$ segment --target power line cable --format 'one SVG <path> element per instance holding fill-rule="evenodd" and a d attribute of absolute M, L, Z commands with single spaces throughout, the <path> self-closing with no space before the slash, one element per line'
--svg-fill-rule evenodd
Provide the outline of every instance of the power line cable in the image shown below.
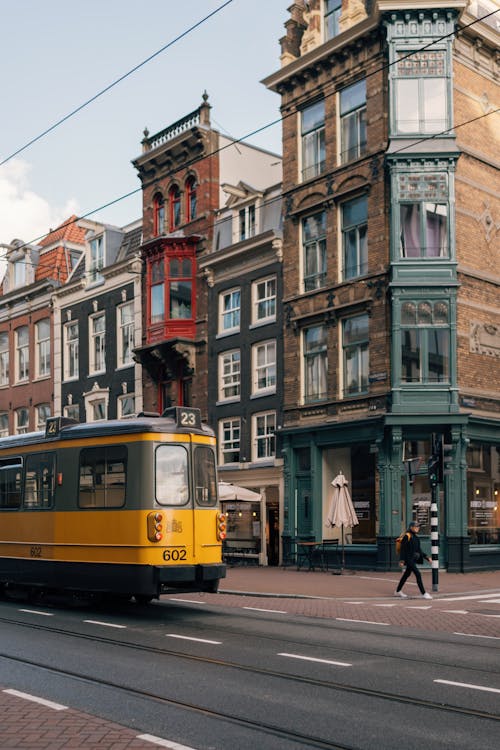
<path fill-rule="evenodd" d="M 224 150 L 240 143 L 244 144 L 246 140 L 283 121 L 289 117 L 295 115 L 294 110 L 236 139 L 233 139 L 228 143 L 202 156 L 197 156 L 181 165 L 165 173 L 164 178 L 172 177 L 178 172 L 188 169 L 202 159 L 206 159 L 216 155 Z M 496 10 L 476 19 L 460 29 L 456 29 L 448 34 L 416 50 L 410 52 L 398 60 L 385 64 L 365 75 L 367 77 L 383 71 L 399 62 L 428 48 L 451 36 L 457 36 L 468 28 L 500 11 Z M 123 195 L 87 212 L 73 220 L 60 225 L 57 229 L 59 230 L 88 217 L 136 194 L 143 191 L 149 184 L 143 185 Z M 391 153 L 399 153 L 417 144 L 446 134 L 486 117 L 499 111 L 499 108 L 440 132 L 419 139 L 396 150 Z M 47 232 L 22 245 L 18 249 L 31 245 L 48 236 L 51 232 Z M 336 90 L 325 96 L 326 98 L 335 94 Z"/>
<path fill-rule="evenodd" d="M 180 34 L 161 48 L 136 65 L 69 113 L 54 123 L 38 135 L 9 155 L 0 162 L 0 167 L 51 132 L 82 110 L 90 104 L 95 101 L 138 70 L 193 31 L 234 1 L 232 0 L 227 0 L 223 4 Z"/>

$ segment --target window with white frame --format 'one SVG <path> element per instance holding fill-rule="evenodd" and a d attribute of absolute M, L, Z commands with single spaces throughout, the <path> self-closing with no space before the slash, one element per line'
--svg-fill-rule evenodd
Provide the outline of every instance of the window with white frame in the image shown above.
<path fill-rule="evenodd" d="M 90 281 L 95 282 L 101 278 L 99 271 L 104 267 L 104 245 L 103 236 L 101 236 L 91 239 L 89 244 L 90 248 L 90 267 L 89 271 L 90 277 Z"/>
<path fill-rule="evenodd" d="M 355 395 L 367 392 L 368 388 L 369 368 L 369 319 L 367 314 L 363 314 L 342 320 L 343 379 L 343 386 L 344 396 Z"/>
<path fill-rule="evenodd" d="M 51 354 L 50 339 L 50 321 L 48 318 L 38 321 L 35 325 L 36 361 L 35 362 L 36 376 L 39 377 L 45 377 L 50 375 Z"/>
<path fill-rule="evenodd" d="M 77 378 L 79 374 L 79 324 L 76 320 L 65 324 L 63 333 L 64 337 L 64 376 L 65 380 Z"/>
<path fill-rule="evenodd" d="M 100 313 L 89 318 L 89 334 L 90 338 L 89 347 L 89 372 L 93 373 L 105 371 L 105 313 Z"/>
<path fill-rule="evenodd" d="M 252 357 L 253 387 L 252 391 L 254 395 L 273 392 L 276 390 L 276 340 L 268 340 L 270 341 L 260 342 L 252 346 Z"/>
<path fill-rule="evenodd" d="M 7 331 L 0 332 L 0 386 L 4 386 L 9 385 L 9 367 L 10 363 L 9 346 L 9 336 Z"/>
<path fill-rule="evenodd" d="M 321 100 L 303 109 L 300 114 L 301 118 L 302 169 L 302 180 L 305 181 L 315 177 L 323 173 L 326 165 L 325 158 L 325 108 L 324 101 Z"/>
<path fill-rule="evenodd" d="M 15 434 L 25 434 L 28 432 L 29 422 L 29 413 L 27 408 L 22 407 L 15 410 Z"/>
<path fill-rule="evenodd" d="M 326 212 L 322 211 L 302 219 L 302 241 L 303 249 L 304 291 L 310 291 L 320 288 L 325 285 L 327 278 L 326 241 Z"/>
<path fill-rule="evenodd" d="M 94 422 L 104 420 L 106 419 L 106 403 L 105 399 L 96 399 L 90 402 L 90 421 Z"/>
<path fill-rule="evenodd" d="M 134 345 L 134 302 L 128 302 L 117 307 L 118 351 L 118 366 L 121 367 L 128 365 L 133 364 L 133 358 L 132 354 Z"/>
<path fill-rule="evenodd" d="M 238 213 L 239 225 L 239 232 L 238 236 L 240 242 L 256 235 L 256 209 L 255 204 L 251 204 L 251 205 L 241 208 Z"/>
<path fill-rule="evenodd" d="M 0 437 L 8 436 L 9 432 L 9 417 L 7 412 L 0 412 Z"/>
<path fill-rule="evenodd" d="M 73 420 L 79 421 L 80 417 L 80 410 L 78 404 L 69 404 L 63 407 L 63 415 L 68 418 L 75 419 Z"/>
<path fill-rule="evenodd" d="M 450 378 L 450 316 L 449 305 L 446 300 L 433 301 L 423 300 L 407 301 L 402 304 L 401 315 L 401 349 L 402 383 L 448 383 Z"/>
<path fill-rule="evenodd" d="M 117 410 L 118 418 L 124 418 L 131 417 L 135 416 L 135 394 L 126 394 L 121 396 L 117 400 Z"/>
<path fill-rule="evenodd" d="M 276 298 L 277 294 L 276 281 L 276 276 L 257 280 L 252 285 L 252 298 L 253 306 L 252 323 L 255 324 L 271 322 L 276 319 Z"/>
<path fill-rule="evenodd" d="M 219 433 L 220 441 L 220 461 L 221 465 L 240 462 L 240 418 L 228 418 L 220 421 L 220 429 Z"/>
<path fill-rule="evenodd" d="M 13 284 L 15 288 L 25 286 L 26 282 L 27 275 L 26 270 L 27 262 L 26 258 L 22 258 L 14 261 L 12 265 L 12 272 Z"/>
<path fill-rule="evenodd" d="M 241 381 L 241 362 L 240 349 L 230 351 L 226 351 L 219 355 L 219 401 L 231 399 L 235 399 L 240 397 Z"/>
<path fill-rule="evenodd" d="M 252 460 L 257 461 L 273 458 L 275 455 L 275 441 L 276 419 L 276 413 L 271 411 L 253 415 L 252 419 L 253 427 L 253 453 Z"/>
<path fill-rule="evenodd" d="M 22 326 L 15 330 L 16 365 L 16 382 L 21 382 L 29 380 L 29 333 L 28 326 Z"/>
<path fill-rule="evenodd" d="M 238 288 L 220 294 L 219 299 L 219 332 L 222 333 L 238 331 L 240 326 L 240 289 Z"/>
<path fill-rule="evenodd" d="M 341 148 L 341 163 L 346 163 L 362 156 L 366 151 L 367 140 L 366 127 L 366 81 L 364 79 L 340 91 Z"/>
<path fill-rule="evenodd" d="M 324 27 L 325 41 L 333 38 L 339 34 L 340 32 L 339 24 L 342 7 L 342 0 L 324 0 Z"/>
<path fill-rule="evenodd" d="M 36 419 L 36 430 L 45 430 L 46 424 L 47 419 L 51 416 L 50 404 L 40 404 L 35 407 Z"/>
<path fill-rule="evenodd" d="M 397 53 L 394 69 L 395 125 L 396 132 L 401 134 L 438 133 L 449 128 L 448 81 L 446 50 L 410 50 L 406 49 Z"/>
<path fill-rule="evenodd" d="M 324 400 L 327 396 L 327 373 L 328 369 L 327 350 L 327 332 L 325 326 L 320 325 L 308 328 L 303 331 L 304 384 L 304 401 L 308 403 L 320 400 Z"/>
<path fill-rule="evenodd" d="M 368 267 L 367 227 L 368 209 L 367 195 L 343 203 L 341 207 L 341 226 L 343 250 L 343 279 L 349 279 L 367 273 Z"/>
<path fill-rule="evenodd" d="M 397 175 L 397 184 L 399 208 L 399 229 L 400 257 L 405 258 L 436 258 L 449 256 L 449 239 L 448 204 L 449 198 L 448 177 L 445 172 L 430 172 L 428 173 L 402 173 Z"/>

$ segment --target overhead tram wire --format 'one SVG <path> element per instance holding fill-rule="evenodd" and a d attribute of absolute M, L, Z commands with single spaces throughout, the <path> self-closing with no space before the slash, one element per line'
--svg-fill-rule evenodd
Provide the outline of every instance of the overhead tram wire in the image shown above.
<path fill-rule="evenodd" d="M 124 80 L 186 36 L 234 1 L 232 0 L 227 0 L 210 13 L 198 21 L 165 45 L 142 61 L 73 110 L 50 126 L 38 135 L 19 148 L 1 161 L 0 166 L 4 165 L 13 158 L 21 153 L 65 122 L 109 91 Z"/>
<path fill-rule="evenodd" d="M 295 115 L 295 111 L 292 111 L 264 125 L 237 139 L 233 139 L 230 143 L 226 144 L 203 156 L 198 156 L 176 168 L 165 173 L 165 178 L 173 177 L 178 172 L 190 168 L 199 161 L 216 155 L 226 149 L 239 143 L 243 144 L 246 140 L 283 121 L 289 117 Z M 423 137 L 391 153 L 399 153 L 417 144 L 446 134 L 496 113 L 500 111 L 500 107 L 440 132 Z M 142 191 L 147 184 L 143 185 L 89 211 L 73 220 L 64 223 L 57 229 L 62 229 L 105 209 Z M 457 36 L 468 28 L 499 12 L 498 9 L 477 19 L 461 29 L 456 30 L 428 44 L 405 55 L 404 59 L 420 52 L 450 36 Z M 369 73 L 365 77 L 369 77 L 398 63 L 401 60 L 397 60 L 386 64 Z M 19 249 L 35 243 L 50 235 L 49 231 L 19 246 Z M 261 208 L 278 199 L 274 198 L 261 204 Z M 335 94 L 336 90 L 325 96 L 327 98 Z"/>

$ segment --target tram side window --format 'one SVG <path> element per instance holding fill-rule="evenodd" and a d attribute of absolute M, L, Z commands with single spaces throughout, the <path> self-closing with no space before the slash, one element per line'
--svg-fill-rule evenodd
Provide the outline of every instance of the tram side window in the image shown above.
<path fill-rule="evenodd" d="M 109 446 L 105 447 L 82 449 L 80 456 L 79 489 L 79 508 L 115 508 L 124 506 L 125 502 L 127 455 L 126 447 L 121 446 Z"/>
<path fill-rule="evenodd" d="M 183 446 L 175 445 L 160 445 L 156 451 L 156 499 L 158 503 L 165 505 L 174 505 L 178 506 L 186 504 L 189 498 L 188 461 L 188 455 L 187 451 Z"/>
<path fill-rule="evenodd" d="M 198 505 L 210 506 L 214 506 L 217 500 L 215 455 L 212 449 L 202 446 L 195 447 L 194 460 L 195 492 L 195 500 Z"/>
<path fill-rule="evenodd" d="M 55 466 L 55 455 L 48 453 L 30 455 L 26 457 L 26 465 L 24 487 L 24 507 L 31 509 L 40 509 L 52 507 L 54 498 Z"/>
<path fill-rule="evenodd" d="M 8 509 L 19 508 L 21 504 L 22 458 L 7 458 L 0 461 L 0 509 Z"/>

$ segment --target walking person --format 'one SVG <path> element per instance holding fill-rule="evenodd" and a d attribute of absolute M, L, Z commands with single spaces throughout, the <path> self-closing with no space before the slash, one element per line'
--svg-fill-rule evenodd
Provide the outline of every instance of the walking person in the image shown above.
<path fill-rule="evenodd" d="M 426 592 L 423 584 L 422 577 L 417 565 L 423 562 L 424 558 L 431 564 L 431 558 L 423 553 L 421 549 L 420 540 L 418 536 L 420 525 L 417 521 L 413 521 L 409 525 L 407 533 L 405 533 L 401 541 L 400 552 L 400 566 L 406 568 L 402 575 L 394 595 L 401 598 L 407 598 L 407 595 L 401 590 L 412 573 L 414 574 L 422 597 L 426 599 L 432 599 L 432 596 Z"/>

